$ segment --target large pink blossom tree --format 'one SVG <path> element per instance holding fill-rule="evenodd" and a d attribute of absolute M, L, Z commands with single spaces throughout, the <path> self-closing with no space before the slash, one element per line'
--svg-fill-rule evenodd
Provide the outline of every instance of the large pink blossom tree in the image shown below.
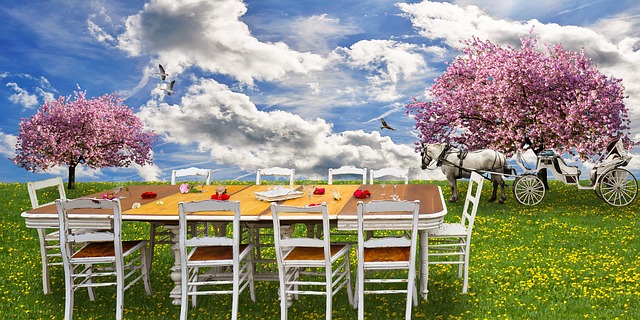
<path fill-rule="evenodd" d="M 420 143 L 446 142 L 470 149 L 492 148 L 510 155 L 516 151 L 529 148 L 537 153 L 546 148 L 552 148 L 585 158 L 593 157 L 602 152 L 610 141 L 622 137 L 628 142 L 629 119 L 624 101 L 622 80 L 603 75 L 583 52 L 566 51 L 561 44 L 539 46 L 536 38 L 524 37 L 521 41 L 521 48 L 505 47 L 475 38 L 466 41 L 461 55 L 448 64 L 446 71 L 436 80 L 429 90 L 430 101 L 415 101 L 407 105 L 407 112 L 415 116 Z"/>
<path fill-rule="evenodd" d="M 16 146 L 16 156 L 12 160 L 20 167 L 33 172 L 46 171 L 55 166 L 66 165 L 69 170 L 68 189 L 75 189 L 75 170 L 78 165 L 85 165 L 93 169 L 105 167 L 126 167 L 134 163 L 141 165 L 152 164 L 152 144 L 156 137 L 156 133 L 144 131 L 142 122 L 122 101 L 116 94 L 106 94 L 97 98 L 87 99 L 84 91 L 75 91 L 73 100 L 69 97 L 60 97 L 56 100 L 45 102 L 36 114 L 28 119 L 22 119 L 20 123 L 20 132 Z"/>

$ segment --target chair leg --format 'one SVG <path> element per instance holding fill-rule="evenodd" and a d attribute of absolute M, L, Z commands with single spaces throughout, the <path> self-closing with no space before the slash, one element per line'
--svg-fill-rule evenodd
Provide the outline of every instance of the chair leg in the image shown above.
<path fill-rule="evenodd" d="M 116 262 L 116 267 L 115 265 L 116 271 L 116 320 L 121 320 L 123 316 L 124 290 L 125 292 L 124 275 L 124 269 L 123 265 Z"/>
<path fill-rule="evenodd" d="M 74 298 L 74 289 L 72 273 L 73 271 L 73 267 L 65 264 L 65 319 L 72 319 L 73 312 Z"/>
<path fill-rule="evenodd" d="M 286 287 L 285 280 L 286 276 L 282 274 L 286 274 L 286 271 L 281 271 L 280 274 L 280 284 L 279 288 L 280 292 L 280 300 L 281 316 L 281 320 L 287 320 L 287 319 L 288 297 L 286 293 Z"/>
<path fill-rule="evenodd" d="M 349 304 L 353 306 L 354 304 L 354 298 L 352 286 L 351 276 L 349 255 L 345 253 L 345 265 L 346 271 L 345 271 L 347 279 L 346 286 L 347 284 L 347 291 Z"/>
<path fill-rule="evenodd" d="M 40 248 L 42 268 L 42 276 L 43 290 L 44 294 L 50 294 L 51 292 L 50 286 L 49 267 L 48 251 L 45 237 L 46 235 L 46 230 L 41 228 L 37 229 L 40 242 Z"/>
<path fill-rule="evenodd" d="M 95 287 L 87 287 L 88 294 L 90 299 L 90 301 L 95 301 Z M 93 265 L 89 265 L 87 266 L 89 274 L 93 274 Z M 92 276 L 88 276 L 87 279 L 87 284 L 91 284 L 92 282 L 93 277 Z"/>
<path fill-rule="evenodd" d="M 363 268 L 359 267 L 358 269 L 359 269 L 357 273 L 357 295 L 358 315 L 358 319 L 360 320 L 364 320 L 364 273 L 366 272 Z M 360 260 L 358 263 L 360 264 Z"/>

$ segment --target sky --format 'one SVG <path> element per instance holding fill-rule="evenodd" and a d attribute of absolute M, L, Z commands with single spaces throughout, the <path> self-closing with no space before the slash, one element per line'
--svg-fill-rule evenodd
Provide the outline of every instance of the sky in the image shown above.
<path fill-rule="evenodd" d="M 0 182 L 21 182 L 39 180 L 60 174 L 66 182 L 68 171 L 65 166 L 34 174 L 16 166 L 9 158 L 14 157 L 20 121 L 35 114 L 44 101 L 73 94 L 79 88 L 92 98 L 116 91 L 148 128 L 159 135 L 153 146 L 154 165 L 123 168 L 76 168 L 76 181 L 170 181 L 171 170 L 194 166 L 212 169 L 212 180 L 254 180 L 256 168 L 276 166 L 295 168 L 297 179 L 326 179 L 328 168 L 349 165 L 374 169 L 391 166 L 409 168 L 411 179 L 442 179 L 440 170 L 420 170 L 420 157 L 415 151 L 415 121 L 403 107 L 413 99 L 424 100 L 431 84 L 445 69 L 445 63 L 457 57 L 463 40 L 476 36 L 499 44 L 517 46 L 521 37 L 532 35 L 549 44 L 562 43 L 567 50 L 584 50 L 603 74 L 623 80 L 631 124 L 631 138 L 640 142 L 640 3 L 635 0 L 586 1 L 550 0 L 413 1 L 361 0 L 306 1 L 286 0 L 101 0 L 11 1 L 0 5 L 0 103 L 4 116 L 0 118 Z M 160 63 L 175 83 L 173 95 L 165 95 L 166 82 L 157 74 Z M 640 171 L 640 150 L 633 149 L 634 160 L 626 167 L 636 174 Z M 396 131 L 379 128 L 381 117 Z M 582 165 L 578 160 L 567 159 L 568 163 Z"/>

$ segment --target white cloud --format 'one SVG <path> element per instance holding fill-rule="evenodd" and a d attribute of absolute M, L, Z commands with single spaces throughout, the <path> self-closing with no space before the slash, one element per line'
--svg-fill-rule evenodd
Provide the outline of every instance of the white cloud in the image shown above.
<path fill-rule="evenodd" d="M 87 27 L 90 33 L 98 42 L 105 43 L 111 43 L 115 41 L 115 38 L 104 30 L 90 19 L 88 19 L 87 22 Z"/>
<path fill-rule="evenodd" d="M 260 39 L 266 39 L 275 38 L 280 39 L 299 51 L 305 52 L 322 53 L 330 53 L 335 47 L 335 42 L 348 36 L 363 32 L 360 28 L 354 25 L 340 21 L 340 19 L 331 16 L 327 14 L 319 14 L 310 16 L 296 17 L 289 20 L 275 20 L 268 18 L 259 19 L 259 23 L 253 23 L 253 30 L 260 33 Z"/>
<path fill-rule="evenodd" d="M 132 165 L 132 167 L 136 169 L 138 173 L 139 176 L 145 181 L 158 181 L 162 180 L 160 178 L 162 174 L 162 170 L 156 165 L 149 165 L 141 166 L 137 164 Z"/>
<path fill-rule="evenodd" d="M 9 96 L 9 100 L 14 103 L 22 106 L 27 109 L 33 108 L 39 105 L 38 99 L 36 95 L 30 93 L 13 82 L 10 82 L 5 85 L 11 88 L 15 93 Z"/>
<path fill-rule="evenodd" d="M 79 179 L 96 180 L 100 179 L 102 175 L 102 169 L 92 169 L 86 166 L 79 165 L 75 169 L 75 177 L 77 182 Z M 66 178 L 69 174 L 68 166 L 64 165 L 62 166 L 55 166 L 46 171 L 46 173 Z"/>
<path fill-rule="evenodd" d="M 156 56 L 170 73 L 177 74 L 190 67 L 195 66 L 205 71 L 229 75 L 241 82 L 250 85 L 256 80 L 278 80 L 290 73 L 306 73 L 324 68 L 325 62 L 322 57 L 314 54 L 297 52 L 282 42 L 269 43 L 261 42 L 252 35 L 247 25 L 238 19 L 246 13 L 247 6 L 239 0 L 193 0 L 177 2 L 173 0 L 153 0 L 145 5 L 142 11 L 126 19 L 126 31 L 118 37 L 119 48 L 134 56 L 149 54 Z"/>
<path fill-rule="evenodd" d="M 168 142 L 189 146 L 195 144 L 199 152 L 209 152 L 212 161 L 225 165 L 235 167 L 248 171 L 253 171 L 261 167 L 277 166 L 294 167 L 301 177 L 316 178 L 324 178 L 328 168 L 351 164 L 371 168 L 379 168 L 387 166 L 396 166 L 411 168 L 412 177 L 424 177 L 428 173 L 419 170 L 419 157 L 414 151 L 413 146 L 395 144 L 389 137 L 382 136 L 376 131 L 369 133 L 359 130 L 334 133 L 331 124 L 322 119 L 305 119 L 297 115 L 279 110 L 268 112 L 261 111 L 243 94 L 231 91 L 227 86 L 210 79 L 201 79 L 189 88 L 179 105 L 151 102 L 140 110 L 138 116 Z"/>
<path fill-rule="evenodd" d="M 17 136 L 11 135 L 12 134 L 7 134 L 1 131 L 0 132 L 0 154 L 4 156 L 12 158 L 13 157 L 15 157 L 15 146 L 17 142 Z"/>
<path fill-rule="evenodd" d="M 403 96 L 396 91 L 398 83 L 410 80 L 415 77 L 424 75 L 428 70 L 423 53 L 441 53 L 441 48 L 430 47 L 388 40 L 363 40 L 354 44 L 349 48 L 336 48 L 335 53 L 340 56 L 349 67 L 366 70 L 368 74 L 367 78 L 375 100 L 384 102 L 395 101 Z"/>

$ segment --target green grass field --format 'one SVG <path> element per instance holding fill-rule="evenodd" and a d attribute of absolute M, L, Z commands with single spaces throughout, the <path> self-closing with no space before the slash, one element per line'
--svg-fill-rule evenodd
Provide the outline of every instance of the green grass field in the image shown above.
<path fill-rule="evenodd" d="M 624 208 L 610 207 L 592 192 L 550 181 L 551 187 L 542 203 L 533 207 L 521 206 L 509 193 L 506 205 L 487 203 L 492 187 L 486 182 L 472 240 L 469 293 L 461 295 L 461 283 L 453 266 L 438 265 L 430 267 L 429 298 L 413 310 L 414 319 L 640 319 L 640 252 L 639 200 Z M 25 184 L 0 183 L 1 216 L 0 269 L 0 315 L 6 319 L 62 319 L 64 311 L 64 292 L 63 271 L 61 267 L 52 269 L 52 295 L 42 294 L 40 258 L 37 231 L 27 228 L 19 213 L 31 208 Z M 168 295 L 173 285 L 170 274 L 173 262 L 168 245 L 157 249 L 151 277 L 154 294 L 147 297 L 141 284 L 125 292 L 125 319 L 178 319 L 180 306 L 172 305 Z M 276 282 L 257 282 L 257 303 L 251 303 L 247 292 L 241 296 L 240 319 L 276 319 L 280 317 Z M 91 302 L 84 290 L 76 293 L 74 318 L 79 319 L 112 319 L 115 306 L 114 288 L 98 289 L 97 301 Z M 399 296 L 366 297 L 367 319 L 398 319 L 404 315 L 403 297 Z M 190 319 L 230 319 L 231 299 L 227 296 L 207 296 L 198 299 L 198 307 L 190 310 Z M 324 297 L 302 297 L 289 309 L 290 319 L 324 319 Z M 344 290 L 334 300 L 333 319 L 357 319 L 357 311 L 348 304 Z M 77 189 L 67 191 L 67 197 L 72 198 L 115 187 L 110 183 L 77 183 Z M 127 223 L 126 238 L 148 238 L 148 225 L 141 223 Z M 457 204 L 448 204 L 447 221 L 458 221 L 463 203 L 461 199 Z M 436 183 L 442 185 L 446 199 L 450 194 L 445 182 L 415 181 L 411 183 Z M 355 281 L 355 251 L 351 254 Z M 466 182 L 460 182 L 462 195 L 466 190 Z"/>

